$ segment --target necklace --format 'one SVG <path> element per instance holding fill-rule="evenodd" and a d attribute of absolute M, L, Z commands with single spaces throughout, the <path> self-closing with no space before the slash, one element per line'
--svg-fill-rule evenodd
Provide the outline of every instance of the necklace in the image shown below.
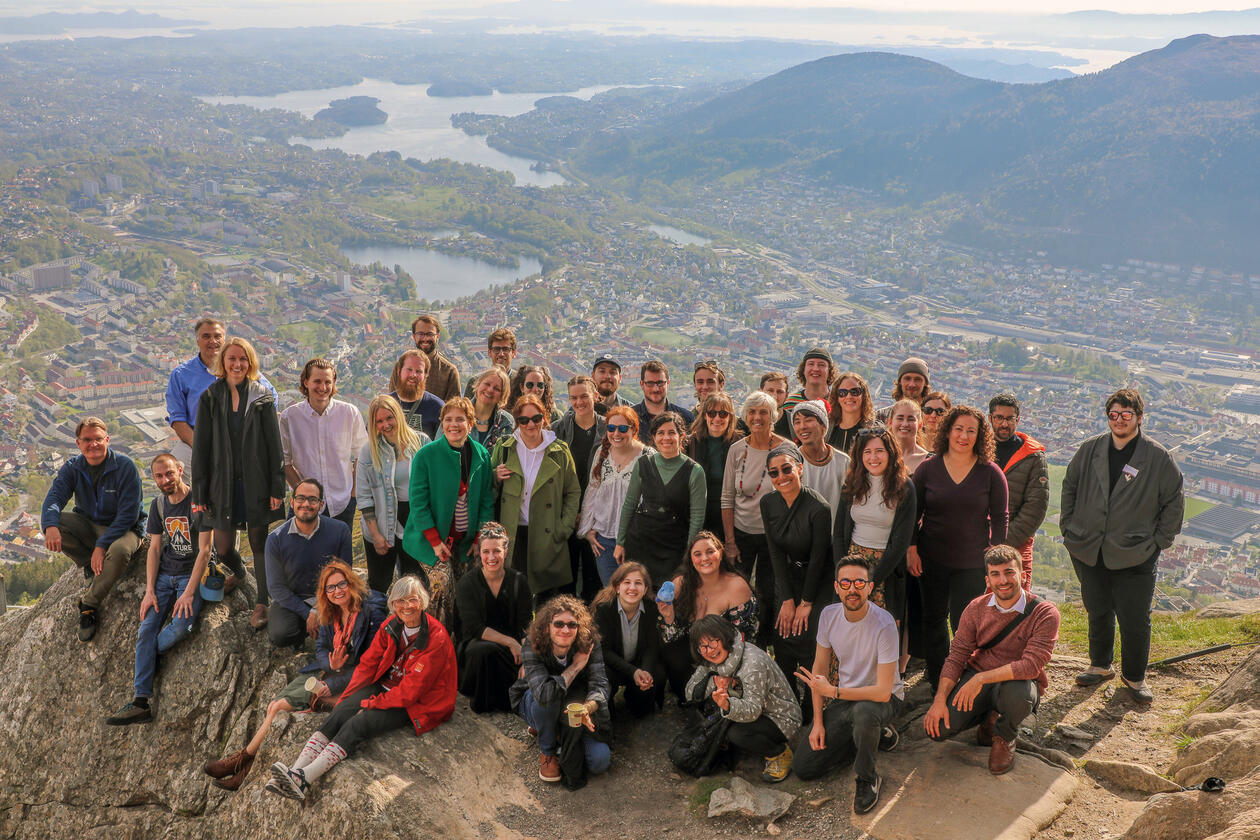
<path fill-rule="evenodd" d="M 801 448 L 801 452 L 811 465 L 816 466 L 823 466 L 829 463 L 833 457 L 834 451 L 832 447 L 825 445 L 825 457 L 819 460 L 814 459 L 804 448 Z"/>
<path fill-rule="evenodd" d="M 746 497 L 752 497 L 758 495 L 760 491 L 762 483 L 765 479 L 768 466 L 768 452 L 766 460 L 763 461 L 761 475 L 759 476 L 756 488 L 750 493 L 746 493 L 744 489 L 744 475 L 747 461 L 752 450 L 751 443 L 745 447 L 744 456 L 740 460 L 739 472 L 737 478 L 739 494 Z"/>

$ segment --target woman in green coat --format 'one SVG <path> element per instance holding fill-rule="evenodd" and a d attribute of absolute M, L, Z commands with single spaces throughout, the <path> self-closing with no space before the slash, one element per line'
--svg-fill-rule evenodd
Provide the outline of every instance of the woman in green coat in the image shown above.
<path fill-rule="evenodd" d="M 418 450 L 412 461 L 409 488 L 409 514 L 403 537 L 404 550 L 428 569 L 436 568 L 447 580 L 435 597 L 431 611 L 449 628 L 455 583 L 469 565 L 475 546 L 475 537 L 482 523 L 493 519 L 493 493 L 489 452 L 469 437 L 475 418 L 475 411 L 471 401 L 463 397 L 454 397 L 443 405 L 440 416 L 441 431 L 436 441 Z"/>
<path fill-rule="evenodd" d="M 572 586 L 573 578 L 567 540 L 574 531 L 580 509 L 581 492 L 574 460 L 567 446 L 549 428 L 549 417 L 542 400 L 530 393 L 518 399 L 513 407 L 516 429 L 511 437 L 503 438 L 495 445 L 492 457 L 500 519 L 511 538 L 511 566 L 525 574 L 537 604 Z"/>

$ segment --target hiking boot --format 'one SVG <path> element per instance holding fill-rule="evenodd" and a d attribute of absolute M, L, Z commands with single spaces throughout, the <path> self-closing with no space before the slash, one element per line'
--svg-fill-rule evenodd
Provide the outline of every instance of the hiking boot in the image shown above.
<path fill-rule="evenodd" d="M 250 619 L 251 626 L 255 631 L 259 631 L 266 627 L 268 620 L 268 606 L 261 604 L 257 604 Z"/>
<path fill-rule="evenodd" d="M 991 711 L 981 723 L 977 726 L 976 733 L 976 740 L 978 745 L 984 747 L 992 746 L 995 733 L 995 728 L 998 717 L 998 711 Z"/>
<path fill-rule="evenodd" d="M 1077 674 L 1075 678 L 1075 684 L 1079 687 L 1091 687 L 1110 680 L 1114 678 L 1115 672 L 1111 668 L 1105 669 L 1091 665 L 1086 671 Z"/>
<path fill-rule="evenodd" d="M 106 718 L 105 723 L 112 726 L 120 726 L 138 723 L 146 723 L 153 720 L 151 706 L 140 707 L 133 702 L 129 702 L 112 716 Z"/>
<path fill-rule="evenodd" d="M 255 757 L 246 753 L 243 749 L 238 755 L 241 757 L 237 764 L 235 772 L 228 776 L 215 778 L 211 783 L 224 790 L 235 791 L 242 785 L 252 766 Z"/>
<path fill-rule="evenodd" d="M 878 751 L 889 752 L 896 748 L 899 743 L 899 732 L 893 725 L 882 727 L 878 744 Z"/>
<path fill-rule="evenodd" d="M 853 809 L 855 814 L 863 814 L 872 810 L 878 801 L 882 781 L 880 776 L 876 774 L 873 782 L 860 779 L 856 779 Z"/>
<path fill-rule="evenodd" d="M 995 734 L 990 749 L 988 764 L 990 772 L 994 775 L 1001 775 L 1010 771 L 1014 764 L 1016 740 L 1008 741 L 1001 736 Z"/>
<path fill-rule="evenodd" d="M 91 641 L 94 637 L 97 631 L 99 623 L 98 612 L 96 608 L 88 606 L 79 601 L 80 621 L 79 619 L 78 637 L 80 641 L 85 642 Z"/>
<path fill-rule="evenodd" d="M 790 746 L 785 746 L 783 752 L 776 756 L 765 760 L 765 766 L 761 775 L 763 781 L 774 783 L 783 781 L 789 774 L 793 757 L 793 753 Z"/>
<path fill-rule="evenodd" d="M 1148 705 L 1153 702 L 1154 696 L 1144 679 L 1140 682 L 1134 683 L 1122 678 L 1124 685 L 1129 691 L 1133 700 L 1140 705 Z"/>
<path fill-rule="evenodd" d="M 247 758 L 252 761 L 253 757 L 248 755 L 244 749 L 219 759 L 208 761 L 203 768 L 205 773 L 215 778 L 225 778 L 232 775 L 238 771 L 241 763 Z"/>
<path fill-rule="evenodd" d="M 540 753 L 539 766 L 539 777 L 543 782 L 553 783 L 561 781 L 562 776 L 559 761 L 557 756 Z"/>

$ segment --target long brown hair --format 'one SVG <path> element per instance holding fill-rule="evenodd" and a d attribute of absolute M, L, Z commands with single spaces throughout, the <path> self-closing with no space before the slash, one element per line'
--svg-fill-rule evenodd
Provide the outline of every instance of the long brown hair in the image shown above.
<path fill-rule="evenodd" d="M 339 560 L 331 560 L 321 570 L 316 589 L 316 607 L 319 623 L 324 626 L 346 619 L 341 607 L 331 601 L 328 597 L 325 589 L 328 579 L 334 574 L 341 573 L 347 582 L 350 599 L 349 613 L 359 613 L 368 593 L 368 588 L 364 581 L 350 566 Z"/>
<path fill-rule="evenodd" d="M 617 405 L 609 409 L 604 417 L 609 423 L 615 415 L 625 418 L 625 424 L 630 426 L 630 433 L 632 440 L 637 441 L 640 424 L 638 414 L 632 407 Z M 592 468 L 590 478 L 595 479 L 600 475 L 603 465 L 607 458 L 611 448 L 611 442 L 607 432 L 600 446 L 599 451 Z"/>
<path fill-rule="evenodd" d="M 675 613 L 677 621 L 684 624 L 691 623 L 695 617 L 695 597 L 701 585 L 700 575 L 690 559 L 692 550 L 696 544 L 703 540 L 709 541 L 716 547 L 720 557 L 719 566 L 719 575 L 731 574 L 744 577 L 725 553 L 723 541 L 710 531 L 701 530 L 687 546 L 682 563 L 682 580 L 675 597 Z"/>
<path fill-rule="evenodd" d="M 837 376 L 828 393 L 828 398 L 831 408 L 830 419 L 833 425 L 839 425 L 842 418 L 842 412 L 836 392 L 841 386 L 841 382 L 845 379 L 854 379 L 862 389 L 862 394 L 859 411 L 860 415 L 858 426 L 868 426 L 875 420 L 875 411 L 868 383 L 859 373 L 852 371 L 844 371 Z"/>
<path fill-rule="evenodd" d="M 727 430 L 720 439 L 727 444 L 731 443 L 742 436 L 738 429 L 738 420 L 731 398 L 724 392 L 717 392 L 707 395 L 697 408 L 690 432 L 689 442 L 703 440 L 710 437 L 705 416 L 705 412 L 709 410 L 726 410 L 730 415 Z"/>
<path fill-rule="evenodd" d="M 881 425 L 860 430 L 854 442 L 850 464 L 841 489 L 841 498 L 848 503 L 864 503 L 870 491 L 870 475 L 861 456 L 866 445 L 874 438 L 881 440 L 888 454 L 888 464 L 885 470 L 881 500 L 885 507 L 895 511 L 906 493 L 911 491 L 910 477 L 900 449 L 891 431 Z"/>
<path fill-rule="evenodd" d="M 652 587 L 651 576 L 645 566 L 637 562 L 630 561 L 620 564 L 610 578 L 609 584 L 598 592 L 592 600 L 592 607 L 597 607 L 605 603 L 609 603 L 618 598 L 617 591 L 621 582 L 631 573 L 636 573 L 640 574 L 645 584 L 646 591 L 650 594 Z"/>
<path fill-rule="evenodd" d="M 543 386 L 543 393 L 539 396 L 535 388 L 533 394 L 541 397 L 543 412 L 548 421 L 555 408 L 554 387 L 552 376 L 546 367 L 538 365 L 530 365 L 522 364 L 511 378 L 511 391 L 506 405 L 515 407 L 519 399 L 525 392 L 524 384 L 528 374 L 537 373 L 542 376 Z"/>
<path fill-rule="evenodd" d="M 584 603 L 575 597 L 568 595 L 559 595 L 544 604 L 537 612 L 527 631 L 527 638 L 533 650 L 541 656 L 551 654 L 552 648 L 550 626 L 555 616 L 564 612 L 571 613 L 580 625 L 572 648 L 579 652 L 589 652 L 598 639 L 598 634 L 591 614 Z"/>
<path fill-rule="evenodd" d="M 993 461 L 995 453 L 995 445 L 993 433 L 985 414 L 978 409 L 968 405 L 961 404 L 950 408 L 938 427 L 934 450 L 939 457 L 945 455 L 949 448 L 949 432 L 960 417 L 967 416 L 975 418 L 978 425 L 977 435 L 972 451 L 981 462 Z"/>

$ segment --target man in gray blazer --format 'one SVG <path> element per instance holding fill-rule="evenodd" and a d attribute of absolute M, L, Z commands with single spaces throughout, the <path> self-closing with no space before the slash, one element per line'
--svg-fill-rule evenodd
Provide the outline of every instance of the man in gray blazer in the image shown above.
<path fill-rule="evenodd" d="M 1154 698 L 1144 679 L 1150 648 L 1150 615 L 1155 585 L 1155 568 L 1160 552 L 1171 545 L 1182 524 L 1184 504 L 1182 474 L 1167 449 L 1141 433 L 1144 401 L 1135 389 L 1120 389 L 1106 400 L 1109 432 L 1087 440 L 1071 459 L 1062 488 L 1060 527 L 1081 586 L 1083 603 L 1088 614 L 1090 667 L 1075 678 L 1078 685 L 1091 686 L 1112 678 L 1115 629 L 1119 626 L 1121 645 L 1121 676 L 1136 702 L 1146 704 Z"/>

